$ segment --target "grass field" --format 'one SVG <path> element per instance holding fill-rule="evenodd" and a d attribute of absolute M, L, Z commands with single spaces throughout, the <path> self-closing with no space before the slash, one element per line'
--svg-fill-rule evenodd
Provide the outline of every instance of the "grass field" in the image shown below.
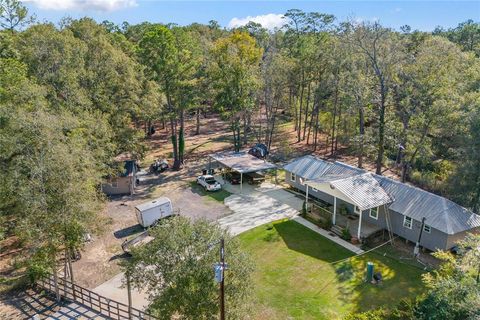
<path fill-rule="evenodd" d="M 387 307 L 396 305 L 402 298 L 415 295 L 421 292 L 421 270 L 373 252 L 338 263 L 332 264 L 332 262 L 354 256 L 351 252 L 295 222 L 286 220 L 258 227 L 239 236 L 243 246 L 253 257 L 256 263 L 254 275 L 254 296 L 251 303 L 255 306 L 255 319 L 338 319 L 351 312 L 363 311 L 382 305 Z M 374 285 L 364 282 L 366 264 L 369 260 L 375 264 L 375 271 L 380 271 L 385 279 L 381 285 Z"/>

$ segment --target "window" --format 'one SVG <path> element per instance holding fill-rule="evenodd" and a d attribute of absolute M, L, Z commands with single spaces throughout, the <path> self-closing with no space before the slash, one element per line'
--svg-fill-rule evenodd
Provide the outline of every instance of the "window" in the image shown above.
<path fill-rule="evenodd" d="M 371 208 L 370 211 L 369 216 L 374 219 L 378 220 L 378 207 L 374 207 L 376 208 Z"/>
<path fill-rule="evenodd" d="M 424 232 L 429 233 L 431 233 L 431 227 L 429 225 L 425 224 L 424 227 Z"/>
<path fill-rule="evenodd" d="M 412 218 L 405 216 L 404 219 L 403 226 L 409 229 L 412 229 Z"/>
<path fill-rule="evenodd" d="M 113 188 L 118 188 L 118 180 L 117 178 L 113 178 L 111 182 L 112 189 Z"/>
<path fill-rule="evenodd" d="M 291 176 L 291 181 L 296 181 L 296 177 L 294 173 L 292 171 Z"/>
<path fill-rule="evenodd" d="M 359 207 L 355 205 L 354 208 L 354 212 L 360 214 L 361 211 Z"/>

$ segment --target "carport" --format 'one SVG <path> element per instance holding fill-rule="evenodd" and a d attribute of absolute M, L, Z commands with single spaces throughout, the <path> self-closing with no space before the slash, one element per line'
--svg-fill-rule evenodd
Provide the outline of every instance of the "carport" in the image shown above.
<path fill-rule="evenodd" d="M 264 171 L 269 170 L 275 170 L 275 179 L 277 172 L 277 167 L 276 165 L 265 160 L 260 159 L 251 155 L 247 151 L 243 151 L 237 152 L 230 151 L 228 152 L 222 152 L 213 154 L 209 156 L 209 169 L 213 168 L 212 167 L 212 160 L 220 166 L 227 168 L 240 174 L 240 193 L 243 189 L 243 175 L 249 173 Z"/>

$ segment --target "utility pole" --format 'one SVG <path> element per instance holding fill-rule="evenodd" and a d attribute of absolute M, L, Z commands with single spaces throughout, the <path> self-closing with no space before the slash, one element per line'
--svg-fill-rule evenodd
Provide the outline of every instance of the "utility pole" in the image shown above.
<path fill-rule="evenodd" d="M 220 243 L 220 256 L 221 272 L 220 293 L 220 320 L 225 320 L 225 310 L 224 291 L 224 281 L 225 267 L 224 246 L 224 240 L 225 239 L 221 238 Z"/>

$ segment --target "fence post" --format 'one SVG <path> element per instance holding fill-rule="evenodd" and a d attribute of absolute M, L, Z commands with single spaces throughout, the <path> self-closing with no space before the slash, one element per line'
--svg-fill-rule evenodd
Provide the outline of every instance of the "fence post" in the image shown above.
<path fill-rule="evenodd" d="M 54 285 L 55 289 L 56 301 L 57 303 L 60 302 L 60 298 L 61 300 L 59 289 L 58 276 L 56 268 L 56 265 L 54 265 Z"/>
<path fill-rule="evenodd" d="M 131 291 L 130 276 L 128 271 L 125 273 L 127 282 L 128 300 L 128 319 L 131 320 L 132 320 L 132 300 Z"/>

